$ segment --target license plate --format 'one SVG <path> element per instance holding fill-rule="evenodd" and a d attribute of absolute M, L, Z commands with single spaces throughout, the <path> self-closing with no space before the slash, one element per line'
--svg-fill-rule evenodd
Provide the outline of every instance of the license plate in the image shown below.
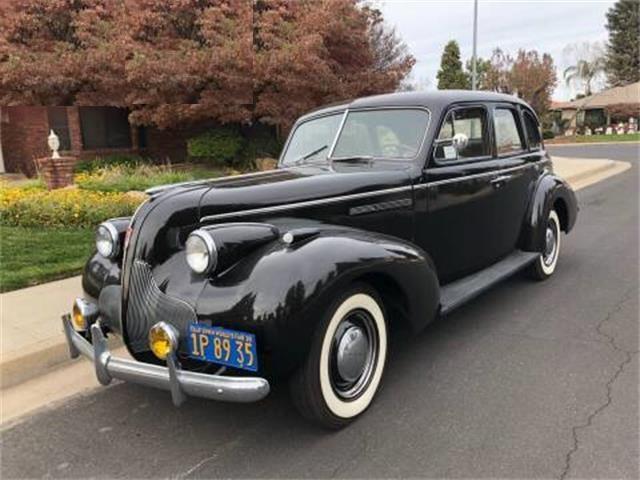
<path fill-rule="evenodd" d="M 198 324 L 189 324 L 189 345 L 190 357 L 206 361 L 255 372 L 258 368 L 256 341 L 254 334 L 227 329 L 220 327 L 214 327 Z"/>

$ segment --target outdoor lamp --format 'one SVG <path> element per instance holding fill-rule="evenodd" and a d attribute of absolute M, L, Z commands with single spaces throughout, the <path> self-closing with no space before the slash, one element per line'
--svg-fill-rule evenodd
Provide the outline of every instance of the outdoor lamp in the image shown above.
<path fill-rule="evenodd" d="M 52 129 L 51 131 L 50 129 L 50 133 L 48 137 L 48 145 L 49 147 L 52 151 L 52 158 L 55 159 L 59 159 L 60 157 L 58 150 L 59 150 L 60 146 L 60 142 L 59 138 Z"/>

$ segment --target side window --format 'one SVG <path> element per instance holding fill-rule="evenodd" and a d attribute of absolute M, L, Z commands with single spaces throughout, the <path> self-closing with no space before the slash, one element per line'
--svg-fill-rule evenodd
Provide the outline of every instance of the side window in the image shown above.
<path fill-rule="evenodd" d="M 518 125 L 518 119 L 516 110 L 508 108 L 496 108 L 494 112 L 494 122 L 497 151 L 498 155 L 506 155 L 518 152 L 524 150 L 524 143 Z"/>
<path fill-rule="evenodd" d="M 485 109 L 481 107 L 471 107 L 467 108 L 455 109 L 448 114 L 442 126 L 436 141 L 435 159 L 445 161 L 471 159 L 490 155 L 490 143 L 488 139 L 487 128 L 487 113 Z M 466 146 L 458 151 L 453 147 L 452 138 L 457 134 L 464 134 L 468 139 Z"/>
<path fill-rule="evenodd" d="M 530 150 L 537 150 L 541 148 L 541 140 L 540 129 L 538 123 L 531 113 L 527 111 L 523 112 L 526 134 Z"/>

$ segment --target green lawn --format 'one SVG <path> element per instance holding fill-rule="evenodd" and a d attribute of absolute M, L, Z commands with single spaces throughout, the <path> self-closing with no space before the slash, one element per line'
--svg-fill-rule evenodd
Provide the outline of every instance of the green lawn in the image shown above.
<path fill-rule="evenodd" d="M 89 229 L 56 229 L 12 227 L 0 226 L 0 293 L 75 275 L 80 273 L 94 246 L 94 231 Z"/>
<path fill-rule="evenodd" d="M 589 136 L 581 135 L 570 137 L 564 137 L 560 136 L 546 143 L 552 144 L 557 143 L 557 144 L 568 143 L 596 143 L 607 142 L 605 143 L 614 142 L 636 142 L 640 141 L 640 133 L 634 133 L 636 134 L 613 135 L 591 135 Z"/>

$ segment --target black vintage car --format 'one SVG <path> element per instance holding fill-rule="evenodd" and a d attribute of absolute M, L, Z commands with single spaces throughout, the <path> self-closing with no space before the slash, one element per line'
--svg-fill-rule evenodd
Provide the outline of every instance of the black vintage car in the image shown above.
<path fill-rule="evenodd" d="M 164 186 L 148 191 L 149 198 L 131 218 L 112 219 L 98 226 L 95 253 L 88 261 L 83 276 L 84 297 L 75 301 L 72 314 L 62 317 L 72 357 L 82 354 L 93 360 L 99 381 L 107 385 L 113 377 L 170 391 L 176 406 L 190 396 L 241 402 L 258 401 L 267 395 L 274 378 L 289 378 L 295 404 L 304 415 L 334 429 L 348 423 L 368 408 L 381 382 L 387 356 L 390 327 L 402 322 L 417 331 L 439 316 L 444 316 L 488 287 L 522 269 L 539 281 L 553 275 L 560 251 L 561 231 L 571 231 L 578 211 L 573 190 L 554 172 L 541 138 L 538 118 L 528 105 L 515 97 L 483 92 L 449 91 L 381 95 L 321 109 L 300 118 L 292 129 L 276 170 L 227 178 Z M 106 346 L 106 335 L 120 335 L 134 360 L 114 357 Z"/>

